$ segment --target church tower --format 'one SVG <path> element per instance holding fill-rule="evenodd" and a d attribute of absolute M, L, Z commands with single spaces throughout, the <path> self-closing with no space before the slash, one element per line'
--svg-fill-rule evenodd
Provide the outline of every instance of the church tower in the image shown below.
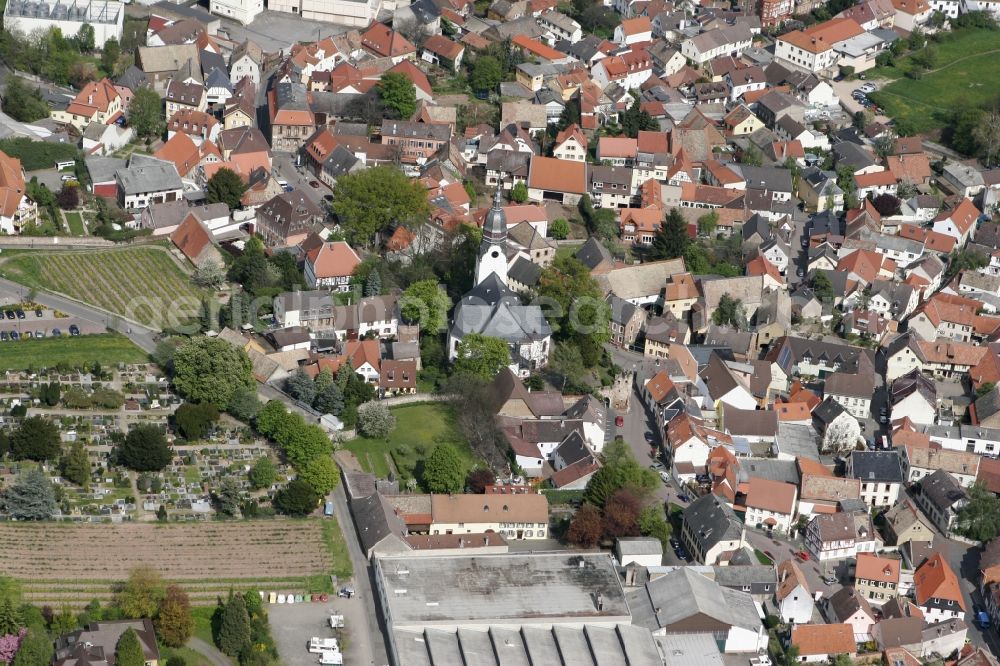
<path fill-rule="evenodd" d="M 507 285 L 507 259 L 506 252 L 507 226 L 506 218 L 501 206 L 501 191 L 498 186 L 495 194 L 492 208 L 487 213 L 483 227 L 483 235 L 476 267 L 476 285 L 480 284 L 494 272 L 502 284 Z"/>

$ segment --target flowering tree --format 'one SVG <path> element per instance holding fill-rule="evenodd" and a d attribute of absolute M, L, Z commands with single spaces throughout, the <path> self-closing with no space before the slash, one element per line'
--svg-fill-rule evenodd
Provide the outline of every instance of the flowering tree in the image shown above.
<path fill-rule="evenodd" d="M 0 661 L 8 664 L 12 662 L 20 646 L 23 639 L 27 632 L 27 628 L 21 628 L 17 634 L 11 634 L 0 636 Z"/>

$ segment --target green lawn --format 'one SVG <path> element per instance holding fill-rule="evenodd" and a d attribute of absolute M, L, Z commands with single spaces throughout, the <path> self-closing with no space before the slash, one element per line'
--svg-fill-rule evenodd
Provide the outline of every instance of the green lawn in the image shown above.
<path fill-rule="evenodd" d="M 190 279 L 163 247 L 148 246 L 121 249 L 47 253 L 37 252 L 18 255 L 0 263 L 0 275 L 30 287 L 57 292 L 154 327 L 172 326 L 185 322 L 198 313 L 204 292 L 193 285 Z"/>
<path fill-rule="evenodd" d="M 216 609 L 216 605 L 210 605 L 206 606 L 195 606 L 190 609 L 194 624 L 194 636 L 202 639 L 210 644 L 214 644 L 212 628 L 212 616 Z"/>
<path fill-rule="evenodd" d="M 117 334 L 86 335 L 70 337 L 65 332 L 61 338 L 23 339 L 16 341 L 0 341 L 0 370 L 25 370 L 32 368 L 54 367 L 63 364 L 73 367 L 91 365 L 96 361 L 105 366 L 121 363 L 142 363 L 148 361 L 148 355 L 124 336 Z"/>
<path fill-rule="evenodd" d="M 66 219 L 70 229 L 71 234 L 74 236 L 82 236 L 86 234 L 86 230 L 80 213 L 75 212 L 65 213 Z"/>
<path fill-rule="evenodd" d="M 431 453 L 438 444 L 451 444 L 459 454 L 467 469 L 472 469 L 475 459 L 470 448 L 457 431 L 450 408 L 438 403 L 422 403 L 394 408 L 390 411 L 396 416 L 397 424 L 387 441 L 359 437 L 346 443 L 345 447 L 357 456 L 362 467 L 382 478 L 388 476 L 390 469 L 390 459 L 395 465 L 403 482 L 410 478 L 416 478 L 419 482 L 418 464 Z"/>
<path fill-rule="evenodd" d="M 773 563 L 771 559 L 765 555 L 762 551 L 755 549 L 754 553 L 759 563 L 763 565 L 772 565 Z"/>
<path fill-rule="evenodd" d="M 944 125 L 952 112 L 971 106 L 978 106 L 995 98 L 997 89 L 1000 85 L 1000 67 L 995 66 L 1000 53 L 1000 31 L 978 30 L 963 30 L 951 34 L 943 42 L 932 44 L 938 53 L 933 70 L 918 79 L 906 78 L 905 74 L 910 68 L 909 56 L 898 59 L 894 67 L 877 68 L 871 76 L 893 79 L 892 83 L 871 95 L 872 100 L 884 109 L 889 117 L 909 121 L 917 132 L 926 132 Z"/>
<path fill-rule="evenodd" d="M 567 256 L 571 256 L 575 254 L 583 244 L 583 242 L 573 244 L 564 244 L 559 246 L 556 251 L 556 258 Z"/>
<path fill-rule="evenodd" d="M 188 647 L 176 648 L 169 647 L 161 643 L 159 646 L 160 656 L 160 661 L 165 664 L 171 657 L 179 657 L 183 659 L 186 666 L 212 666 L 212 662 L 200 653 Z M 209 635 L 208 642 L 211 643 L 211 636 Z"/>

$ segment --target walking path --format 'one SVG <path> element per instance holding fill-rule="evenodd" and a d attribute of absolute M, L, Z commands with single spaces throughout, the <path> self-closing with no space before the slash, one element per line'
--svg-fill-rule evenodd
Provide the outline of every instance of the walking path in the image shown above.
<path fill-rule="evenodd" d="M 215 666 L 232 666 L 232 660 L 220 651 L 213 645 L 197 637 L 191 637 L 188 642 L 187 647 L 199 653 L 211 662 Z"/>

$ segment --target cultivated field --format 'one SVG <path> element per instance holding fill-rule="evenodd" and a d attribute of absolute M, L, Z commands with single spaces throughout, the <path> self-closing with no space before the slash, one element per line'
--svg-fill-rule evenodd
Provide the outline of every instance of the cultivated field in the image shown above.
<path fill-rule="evenodd" d="M 950 114 L 963 108 L 976 107 L 994 100 L 1000 87 L 1000 68 L 996 65 L 1000 52 L 1000 31 L 970 29 L 946 35 L 943 41 L 933 44 L 937 57 L 933 69 L 918 79 L 905 78 L 905 72 L 910 68 L 909 57 L 899 59 L 894 67 L 878 68 L 872 75 L 895 80 L 871 95 L 872 99 L 886 111 L 887 116 L 909 122 L 917 132 L 926 132 L 947 124 Z"/>
<path fill-rule="evenodd" d="M 196 605 L 212 604 L 231 587 L 243 589 L 254 587 L 267 591 L 305 592 L 329 589 L 329 574 L 349 575 L 349 563 L 335 520 L 293 520 L 218 523 L 162 524 L 149 523 L 77 525 L 0 523 L 0 575 L 13 577 L 22 583 L 26 599 L 37 604 L 83 606 L 96 597 L 103 603 L 111 600 L 115 586 L 126 579 L 130 570 L 139 565 L 149 565 L 161 573 L 166 580 L 182 584 Z"/>
<path fill-rule="evenodd" d="M 193 285 L 190 279 L 163 247 L 147 246 L 109 250 L 93 250 L 84 252 L 32 253 L 19 254 L 0 264 L 0 270 L 8 277 L 27 286 L 57 292 L 151 326 L 160 327 L 182 323 L 197 314 L 204 293 Z"/>

